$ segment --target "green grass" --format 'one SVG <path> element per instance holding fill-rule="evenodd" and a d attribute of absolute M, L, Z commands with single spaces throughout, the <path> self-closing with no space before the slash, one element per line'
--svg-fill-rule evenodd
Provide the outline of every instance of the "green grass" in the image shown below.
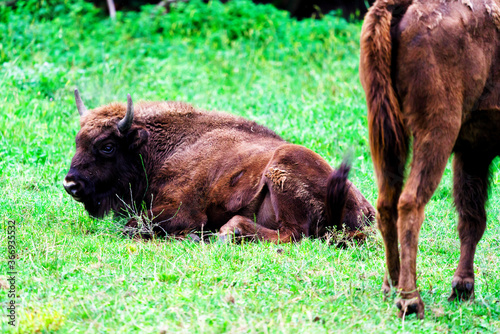
<path fill-rule="evenodd" d="M 0 193 L 0 287 L 5 285 L 7 277 L 7 220 L 17 221 L 17 252 L 18 326 L 14 330 L 6 323 L 7 289 L 0 288 L 1 316 L 0 331 L 60 333 L 197 332 L 321 333 L 326 332 L 500 332 L 500 173 L 494 172 L 488 211 L 489 226 L 478 248 L 476 259 L 476 300 L 468 303 L 447 303 L 451 280 L 460 253 L 456 229 L 457 216 L 452 204 L 452 175 L 450 166 L 428 207 L 420 239 L 418 265 L 418 282 L 426 308 L 426 319 L 418 322 L 413 315 L 401 322 L 391 297 L 384 302 L 380 290 L 384 269 L 384 250 L 379 233 L 364 245 L 340 249 L 317 240 L 305 240 L 295 245 L 197 243 L 159 240 L 142 243 L 122 237 L 113 219 L 93 220 L 64 191 L 61 183 L 68 169 L 79 124 L 72 92 L 77 86 L 89 108 L 117 100 L 124 101 L 128 92 L 136 100 L 183 100 L 200 108 L 224 110 L 247 117 L 273 129 L 286 139 L 317 151 L 333 165 L 338 165 L 346 153 L 352 152 L 354 167 L 350 177 L 372 204 L 376 201 L 376 189 L 368 144 L 365 98 L 358 79 L 359 25 L 329 15 L 320 20 L 296 21 L 269 6 L 256 6 L 247 1 L 235 1 L 224 6 L 217 2 L 181 4 L 165 16 L 149 6 L 138 13 L 118 13 L 116 23 L 82 1 L 31 1 L 23 1 L 17 10 L 0 7 Z M 492 168 L 498 171 L 498 158 Z"/>

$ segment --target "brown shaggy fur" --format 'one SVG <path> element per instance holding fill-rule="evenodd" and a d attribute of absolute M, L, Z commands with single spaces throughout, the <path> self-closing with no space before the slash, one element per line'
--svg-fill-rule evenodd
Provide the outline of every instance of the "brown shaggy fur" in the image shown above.
<path fill-rule="evenodd" d="M 385 243 L 387 271 L 383 286 L 386 293 L 393 287 L 397 288 L 401 297 L 397 302 L 401 315 L 415 313 L 422 318 L 424 314 L 424 307 L 416 285 L 416 260 L 419 231 L 424 218 L 424 208 L 438 185 L 450 154 L 454 151 L 454 197 L 459 216 L 458 230 L 461 242 L 461 256 L 453 279 L 450 300 L 471 298 L 474 292 L 474 279 L 473 262 L 476 246 L 484 231 L 486 224 L 485 203 L 487 195 L 489 169 L 492 159 L 500 154 L 500 75 L 499 0 L 435 0 L 423 1 L 401 0 L 377 0 L 366 16 L 361 37 L 360 78 L 367 97 L 371 150 L 379 189 L 377 221 Z M 413 138 L 413 158 L 409 175 L 403 188 L 406 161 L 411 137 Z M 398 239 L 401 246 L 401 255 L 398 250 Z"/>
<path fill-rule="evenodd" d="M 124 116 L 127 107 L 119 102 L 94 109 L 81 117 L 81 129 L 76 138 L 76 152 L 65 180 L 65 187 L 75 199 L 84 203 L 86 209 L 92 216 L 101 217 L 110 211 L 121 213 L 126 209 L 140 211 L 143 202 L 148 212 L 141 212 L 151 220 L 155 234 L 181 235 L 195 231 L 218 231 L 221 236 L 235 235 L 277 242 L 297 241 L 303 236 L 322 236 L 331 228 L 346 229 L 353 237 L 362 238 L 361 230 L 374 219 L 375 210 L 347 178 L 349 167 L 343 164 L 339 171 L 334 171 L 319 155 L 304 147 L 287 143 L 272 131 L 251 121 L 224 113 L 199 111 L 187 104 L 171 102 L 140 102 L 135 107 L 135 114 L 131 128 L 124 133 L 118 131 L 117 124 Z M 139 227 L 141 218 L 136 216 L 127 223 L 130 228 Z"/>

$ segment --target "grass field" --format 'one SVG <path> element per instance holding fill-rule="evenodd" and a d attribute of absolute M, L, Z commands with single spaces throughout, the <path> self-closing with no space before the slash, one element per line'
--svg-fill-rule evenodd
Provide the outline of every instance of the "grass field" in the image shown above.
<path fill-rule="evenodd" d="M 195 1 L 177 6 L 167 16 L 148 6 L 138 13 L 119 13 L 115 23 L 84 1 L 28 1 L 21 1 L 17 10 L 0 7 L 0 221 L 0 332 L 85 333 L 146 333 L 175 332 L 238 333 L 413 332 L 500 333 L 500 173 L 494 171 L 488 210 L 489 227 L 479 245 L 476 258 L 476 301 L 452 304 L 446 301 L 460 252 L 456 226 L 457 217 L 452 204 L 451 164 L 427 209 L 419 244 L 418 282 L 426 308 L 426 320 L 398 319 L 392 296 L 385 302 L 380 291 L 384 269 L 384 249 L 379 233 L 363 244 L 341 249 L 313 239 L 290 245 L 258 243 L 232 244 L 158 240 L 143 243 L 121 236 L 120 225 L 111 218 L 94 220 L 62 190 L 62 182 L 74 153 L 74 138 L 80 126 L 72 91 L 78 87 L 88 108 L 115 101 L 124 101 L 128 92 L 136 100 L 183 100 L 203 109 L 228 111 L 268 126 L 289 141 L 315 150 L 335 167 L 348 152 L 354 157 L 351 179 L 372 204 L 376 201 L 376 189 L 368 144 L 365 98 L 358 79 L 358 64 L 360 23 L 350 23 L 333 16 L 298 22 L 269 6 L 257 6 L 247 1 L 234 1 L 224 6 L 215 1 L 207 5 Z M 9 301 L 7 231 L 9 220 L 16 223 L 17 257 L 16 261 L 17 327 L 8 325 L 7 308 Z M 497 158 L 492 168 L 497 171 L 500 165 Z"/>

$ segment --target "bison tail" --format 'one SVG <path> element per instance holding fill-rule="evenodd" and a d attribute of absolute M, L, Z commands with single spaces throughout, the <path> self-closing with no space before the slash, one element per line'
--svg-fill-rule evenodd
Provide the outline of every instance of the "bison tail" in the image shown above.
<path fill-rule="evenodd" d="M 377 0 L 366 15 L 363 25 L 361 34 L 360 79 L 365 91 L 368 109 L 369 137 L 373 163 L 378 174 L 387 169 L 388 165 L 394 166 L 394 162 L 398 161 L 398 169 L 402 170 L 406 161 L 408 149 L 408 131 L 404 123 L 403 117 L 397 96 L 393 86 L 391 74 L 392 55 L 391 26 L 394 20 L 399 20 L 413 0 Z"/>
<path fill-rule="evenodd" d="M 350 184 L 348 181 L 348 175 L 351 167 L 350 164 L 344 161 L 337 170 L 332 172 L 329 176 L 327 181 L 326 206 L 326 217 L 328 226 L 336 227 L 337 229 L 342 230 L 342 223 L 344 216 L 345 210 Z"/>

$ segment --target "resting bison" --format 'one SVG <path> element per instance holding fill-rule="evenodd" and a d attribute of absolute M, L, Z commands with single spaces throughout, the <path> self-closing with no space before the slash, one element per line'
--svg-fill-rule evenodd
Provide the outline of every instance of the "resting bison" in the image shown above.
<path fill-rule="evenodd" d="M 382 288 L 389 293 L 391 286 L 398 289 L 401 297 L 396 303 L 400 310 L 400 316 L 415 312 L 421 319 L 424 314 L 424 306 L 416 285 L 416 261 L 418 237 L 424 217 L 424 208 L 438 185 L 450 155 L 454 151 L 454 197 L 459 216 L 458 228 L 461 245 L 460 259 L 452 281 L 452 292 L 449 300 L 471 298 L 474 292 L 474 279 L 473 262 L 476 246 L 483 234 L 486 224 L 485 202 L 487 197 L 489 167 L 493 159 L 500 154 L 500 8 L 498 0 L 440 0 L 428 1 L 394 0 L 377 0 L 364 20 L 361 37 L 360 77 L 367 97 L 371 149 L 379 188 L 377 223 L 385 241 L 387 273 Z M 403 181 L 410 141 L 413 136 L 413 158 L 409 175 L 403 189 Z M 398 238 L 401 245 L 401 256 L 398 251 Z"/>
<path fill-rule="evenodd" d="M 197 111 L 188 104 L 172 102 L 142 102 L 134 107 L 129 94 L 127 105 L 116 103 L 87 111 L 76 90 L 76 103 L 81 116 L 81 128 L 76 138 L 76 152 L 63 186 L 74 199 L 83 203 L 91 216 L 100 217 L 111 211 L 121 213 L 126 209 L 141 208 L 143 202 L 155 234 L 184 235 L 192 231 L 218 231 L 221 236 L 233 235 L 277 242 L 297 241 L 303 236 L 322 236 L 330 227 L 341 228 L 344 223 L 347 231 L 353 236 L 362 237 L 361 231 L 375 216 L 375 210 L 347 179 L 349 168 L 345 163 L 335 172 L 319 155 L 304 147 L 287 143 L 272 131 L 251 121 L 223 113 Z M 138 227 L 138 216 L 129 221 L 128 227 Z"/>

